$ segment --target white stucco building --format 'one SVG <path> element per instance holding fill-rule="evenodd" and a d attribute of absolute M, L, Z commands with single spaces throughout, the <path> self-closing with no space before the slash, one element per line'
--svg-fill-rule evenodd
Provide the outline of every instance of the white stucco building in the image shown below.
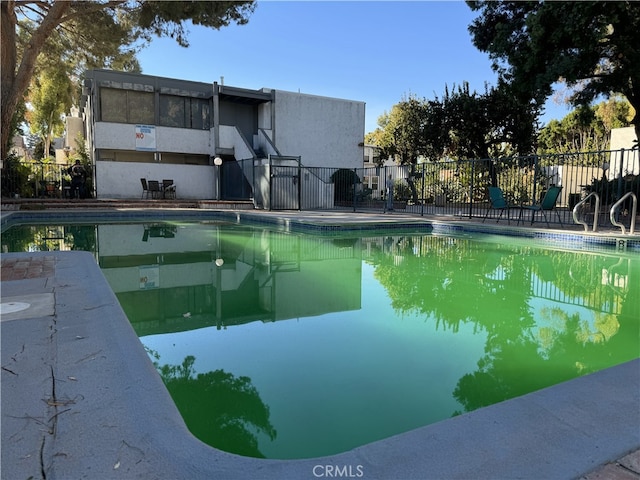
<path fill-rule="evenodd" d="M 608 177 L 610 180 L 621 176 L 624 177 L 628 175 L 640 175 L 640 159 L 638 147 L 638 140 L 636 136 L 635 129 L 632 127 L 616 128 L 611 130 L 611 155 L 608 173 Z M 620 149 L 625 149 L 624 153 Z"/>
<path fill-rule="evenodd" d="M 324 97 L 265 88 L 253 90 L 212 83 L 205 83 L 105 70 L 88 71 L 84 84 L 83 111 L 86 139 L 94 165 L 95 193 L 98 198 L 136 198 L 142 195 L 141 178 L 154 180 L 173 179 L 177 187 L 177 197 L 187 199 L 238 199 L 261 198 L 260 186 L 269 175 L 268 165 L 287 161 L 306 167 L 358 168 L 362 166 L 365 113 L 365 102 Z M 223 161 L 219 168 L 214 162 L 216 158 Z M 323 185 L 321 189 L 329 190 L 331 186 Z"/>

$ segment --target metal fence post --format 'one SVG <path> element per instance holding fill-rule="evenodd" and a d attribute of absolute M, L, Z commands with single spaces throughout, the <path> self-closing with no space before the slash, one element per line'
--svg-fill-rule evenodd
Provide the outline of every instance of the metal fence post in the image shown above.
<path fill-rule="evenodd" d="M 617 194 L 616 199 L 617 199 L 621 198 L 622 194 L 623 179 L 624 165 L 624 155 L 625 149 L 621 147 L 620 152 L 620 165 L 618 175 Z"/>
<path fill-rule="evenodd" d="M 614 199 L 612 199 L 612 203 L 613 203 L 622 197 L 623 193 L 623 184 L 624 162 L 624 157 L 625 149 L 621 147 L 620 152 L 620 161 L 618 175 L 617 190 L 616 195 Z M 616 221 L 619 221 L 620 214 L 620 210 L 619 208 L 616 212 Z"/>
<path fill-rule="evenodd" d="M 425 163 L 421 163 L 421 173 L 420 177 L 422 181 L 421 194 L 421 210 L 420 212 L 421 216 L 424 216 L 425 194 Z"/>
<path fill-rule="evenodd" d="M 257 202 L 255 192 L 257 191 L 256 178 L 256 160 L 252 159 L 251 163 L 252 175 L 252 191 L 253 203 L 255 209 L 257 206 Z"/>
<path fill-rule="evenodd" d="M 356 212 L 356 204 L 357 200 L 356 198 L 357 180 L 358 176 L 357 175 L 357 168 L 353 168 L 353 175 L 352 180 L 353 178 L 352 194 L 352 198 L 353 212 Z"/>
<path fill-rule="evenodd" d="M 539 159 L 538 155 L 534 155 L 533 157 L 534 167 L 534 175 L 533 184 L 532 197 L 532 201 L 531 203 L 535 204 L 537 201 L 537 183 L 539 175 Z"/>
<path fill-rule="evenodd" d="M 468 215 L 470 219 L 472 217 L 473 209 L 473 197 L 474 187 L 475 169 L 475 165 L 476 163 L 473 159 L 471 162 L 471 172 L 469 198 L 469 211 Z"/>
<path fill-rule="evenodd" d="M 302 184 L 301 163 L 301 157 L 298 157 L 297 168 L 297 181 L 298 189 L 297 187 L 298 201 L 298 211 L 302 211 Z"/>
<path fill-rule="evenodd" d="M 272 193 L 273 189 L 273 182 L 272 161 L 272 157 L 270 153 L 269 156 L 269 172 L 268 170 L 269 178 L 269 206 L 268 210 L 271 211 L 272 209 L 273 197 Z"/>

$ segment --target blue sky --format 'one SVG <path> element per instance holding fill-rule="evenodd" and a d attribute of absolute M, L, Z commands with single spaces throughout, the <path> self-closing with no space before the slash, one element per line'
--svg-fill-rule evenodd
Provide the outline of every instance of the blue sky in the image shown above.
<path fill-rule="evenodd" d="M 138 57 L 144 74 L 206 82 L 221 81 L 222 76 L 226 85 L 251 89 L 268 88 L 362 101 L 366 103 L 365 134 L 375 129 L 378 117 L 407 95 L 412 94 L 429 99 L 442 96 L 446 85 L 453 86 L 468 81 L 472 89 L 482 92 L 485 84 L 494 85 L 498 76 L 491 69 L 488 55 L 477 50 L 473 45 L 467 27 L 477 15 L 462 1 L 350 1 L 259 1 L 247 25 L 239 26 L 233 24 L 218 31 L 194 26 L 189 27 L 190 48 L 179 47 L 171 38 L 156 39 Z M 549 101 L 542 122 L 561 118 L 569 112 L 569 108 Z"/>

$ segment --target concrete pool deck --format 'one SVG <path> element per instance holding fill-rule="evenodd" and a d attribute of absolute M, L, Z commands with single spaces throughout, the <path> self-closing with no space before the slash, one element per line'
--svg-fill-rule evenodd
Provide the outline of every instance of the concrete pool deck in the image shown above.
<path fill-rule="evenodd" d="M 290 461 L 250 459 L 217 451 L 191 436 L 92 255 L 83 251 L 3 254 L 1 291 L 3 307 L 1 319 L 2 363 L 2 478 L 57 478 L 278 479 L 333 478 L 396 479 L 608 478 L 613 479 L 640 478 L 640 359 L 631 362 L 330 457 Z M 307 214 L 275 212 L 283 221 L 354 222 L 353 214 Z M 381 216 L 387 221 L 398 221 L 399 216 Z M 368 216 L 360 221 L 382 221 Z"/>

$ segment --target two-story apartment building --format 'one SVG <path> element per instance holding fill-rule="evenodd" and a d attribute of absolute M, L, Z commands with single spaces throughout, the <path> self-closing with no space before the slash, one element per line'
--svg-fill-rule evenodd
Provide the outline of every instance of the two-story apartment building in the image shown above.
<path fill-rule="evenodd" d="M 206 83 L 105 70 L 88 71 L 84 83 L 82 106 L 86 140 L 94 166 L 95 193 L 98 198 L 133 198 L 141 196 L 141 179 L 172 179 L 176 185 L 178 198 L 193 199 L 227 199 L 260 198 L 261 178 L 270 178 L 269 166 L 278 161 L 293 161 L 306 167 L 317 166 L 347 168 L 362 167 L 365 112 L 365 102 L 324 97 L 265 88 L 254 90 L 214 83 Z"/>

